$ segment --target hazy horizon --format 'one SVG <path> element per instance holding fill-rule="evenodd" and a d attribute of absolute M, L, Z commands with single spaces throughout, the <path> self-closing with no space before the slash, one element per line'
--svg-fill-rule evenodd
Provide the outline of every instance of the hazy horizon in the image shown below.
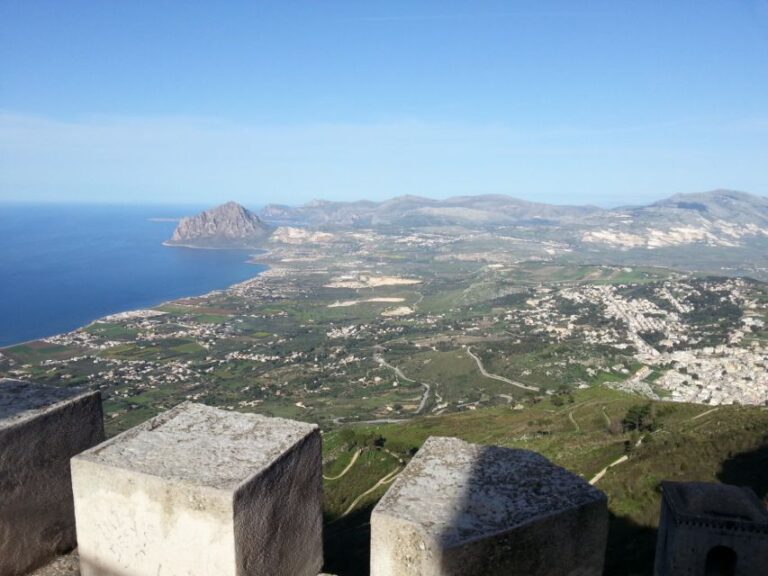
<path fill-rule="evenodd" d="M 231 2 L 224 11 L 204 4 L 184 8 L 162 2 L 150 4 L 36 0 L 0 4 L 0 200 L 217 204 L 234 197 L 244 204 L 303 203 L 315 198 L 380 200 L 406 194 L 436 197 L 498 193 L 546 203 L 610 206 L 647 203 L 669 195 L 724 188 L 768 195 L 768 0 L 732 3 L 686 0 L 674 3 L 598 1 L 576 7 L 566 0 L 409 3 L 401 0 L 375 5 L 346 2 L 271 4 Z"/>
<path fill-rule="evenodd" d="M 0 205 L 7 205 L 48 206 L 53 205 L 110 206 L 174 208 L 180 208 L 192 210 L 203 210 L 232 201 L 242 205 L 251 210 L 257 210 L 271 204 L 290 206 L 299 206 L 316 201 L 343 202 L 353 203 L 358 202 L 373 201 L 368 198 L 361 197 L 341 200 L 330 198 L 314 198 L 304 201 L 295 203 L 277 200 L 272 201 L 267 198 L 261 201 L 253 202 L 243 200 L 236 198 L 230 198 L 214 202 L 176 202 L 144 200 L 138 202 L 107 200 L 109 201 L 89 200 L 7 200 L 0 198 Z M 715 189 L 681 193 L 672 193 L 653 198 L 644 203 L 628 204 L 624 203 L 620 204 L 573 203 L 543 202 L 541 203 L 563 206 L 567 205 L 576 206 L 594 206 L 605 209 L 613 209 L 628 206 L 641 206 L 664 200 L 673 196 L 723 191 L 741 193 L 768 199 L 768 195 L 755 194 L 748 191 L 719 188 Z M 384 202 L 408 196 L 415 196 L 430 200 L 443 201 L 464 196 L 479 196 L 483 194 L 468 194 L 442 197 L 412 194 L 404 194 L 375 200 L 375 202 Z M 511 194 L 497 194 L 501 196 L 506 196 L 511 199 L 532 202 L 540 201 Z"/>

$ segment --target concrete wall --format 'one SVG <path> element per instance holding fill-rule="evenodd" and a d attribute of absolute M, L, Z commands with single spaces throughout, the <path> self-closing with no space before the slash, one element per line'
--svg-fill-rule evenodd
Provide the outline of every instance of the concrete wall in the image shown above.
<path fill-rule="evenodd" d="M 35 409 L 21 417 L 17 412 L 12 420 L 0 428 L 0 573 L 4 576 L 17 576 L 51 560 L 57 554 L 68 550 L 76 546 L 75 523 L 69 461 L 71 457 L 103 440 L 104 436 L 100 393 L 96 392 L 73 392 L 70 399 L 56 401 L 52 405 Z"/>
<path fill-rule="evenodd" d="M 194 486 L 74 458 L 72 468 L 81 572 L 82 576 L 134 576 L 168 574 L 236 576 L 232 494 L 209 488 Z"/>
<path fill-rule="evenodd" d="M 606 501 L 592 503 L 534 520 L 528 524 L 492 538 L 482 540 L 459 547 L 445 550 L 441 565 L 445 576 L 460 576 L 468 574 L 495 576 L 508 576 L 517 574 L 529 576 L 602 576 L 608 530 L 608 519 Z"/>
<path fill-rule="evenodd" d="M 529 524 L 492 537 L 477 539 L 460 546 L 445 548 L 439 540 L 422 532 L 412 523 L 386 516 L 374 515 L 371 521 L 371 575 L 377 576 L 602 576 L 608 527 L 606 502 L 596 502 L 591 504 L 537 520 Z"/>
<path fill-rule="evenodd" d="M 274 567 L 280 567 L 280 573 L 296 576 L 317 576 L 323 565 L 322 466 L 322 451 L 320 434 L 316 431 L 277 461 L 274 465 L 246 483 L 235 495 L 235 533 L 238 575 L 273 574 Z"/>
<path fill-rule="evenodd" d="M 607 498 L 581 479 L 533 452 L 469 444 L 456 439 L 432 437 L 428 440 L 377 505 L 371 517 L 371 576 L 602 576 L 608 528 Z"/>

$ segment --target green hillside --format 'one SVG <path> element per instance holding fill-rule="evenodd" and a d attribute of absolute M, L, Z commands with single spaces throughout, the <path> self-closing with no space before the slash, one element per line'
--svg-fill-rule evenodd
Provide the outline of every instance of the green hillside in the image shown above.
<path fill-rule="evenodd" d="M 663 402 L 653 402 L 605 388 L 596 387 L 529 403 L 520 408 L 496 407 L 434 417 L 417 418 L 401 424 L 347 427 L 324 434 L 326 483 L 326 569 L 341 576 L 367 574 L 370 509 L 384 493 L 397 472 L 429 435 L 455 436 L 473 442 L 534 450 L 589 480 L 625 454 L 629 458 L 606 471 L 596 485 L 608 494 L 611 513 L 611 528 L 607 558 L 607 575 L 651 575 L 662 479 L 716 481 L 752 486 L 761 498 L 768 497 L 768 408 L 728 406 L 717 407 Z"/>

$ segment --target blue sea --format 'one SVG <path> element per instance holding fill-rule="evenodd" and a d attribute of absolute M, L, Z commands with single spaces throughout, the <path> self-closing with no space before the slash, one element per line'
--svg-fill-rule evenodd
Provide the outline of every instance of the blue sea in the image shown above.
<path fill-rule="evenodd" d="M 0 347 L 72 330 L 104 315 L 156 305 L 170 299 L 201 294 L 226 287 L 259 274 L 266 267 L 247 263 L 250 252 L 231 250 L 200 250 L 163 246 L 162 242 L 171 236 L 177 222 L 153 220 L 179 217 L 196 213 L 204 207 L 182 206 L 136 206 L 0 204 Z"/>

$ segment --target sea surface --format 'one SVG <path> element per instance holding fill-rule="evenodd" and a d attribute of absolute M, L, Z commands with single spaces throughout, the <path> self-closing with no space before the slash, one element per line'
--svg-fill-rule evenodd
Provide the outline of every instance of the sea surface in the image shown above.
<path fill-rule="evenodd" d="M 152 306 L 171 299 L 202 294 L 215 289 L 221 289 L 259 274 L 266 266 L 246 263 L 251 252 L 232 250 L 201 250 L 163 246 L 162 242 L 171 236 L 177 222 L 153 220 L 159 218 L 175 218 L 196 213 L 204 206 L 137 206 L 0 204 L 0 347 L 73 330 L 104 315 Z"/>

